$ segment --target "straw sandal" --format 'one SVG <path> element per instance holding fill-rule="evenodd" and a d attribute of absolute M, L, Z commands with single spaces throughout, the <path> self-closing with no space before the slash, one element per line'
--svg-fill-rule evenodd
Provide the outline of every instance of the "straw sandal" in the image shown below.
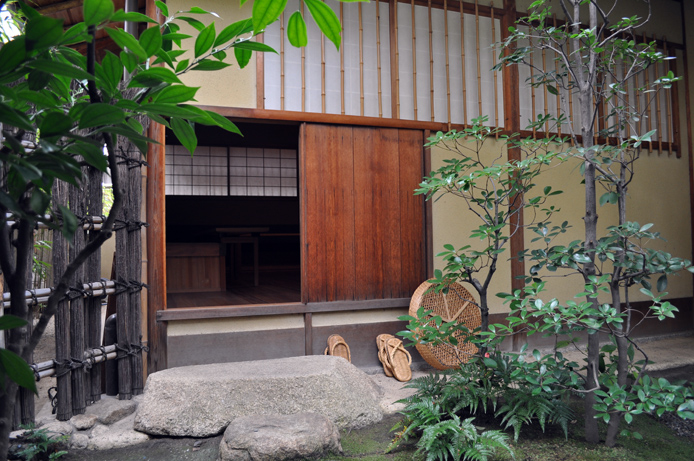
<path fill-rule="evenodd" d="M 384 372 L 386 376 L 391 377 L 393 376 L 392 367 L 388 359 L 388 355 L 386 345 L 387 340 L 395 337 L 389 334 L 382 334 L 377 336 L 376 342 L 378 349 L 378 357 L 383 366 Z"/>
<path fill-rule="evenodd" d="M 412 372 L 410 366 L 412 362 L 411 355 L 404 347 L 401 340 L 394 337 L 386 340 L 385 344 L 388 362 L 392 369 L 393 376 L 399 381 L 404 382 L 411 380 L 412 376 Z"/>
<path fill-rule="evenodd" d="M 340 335 L 334 334 L 327 339 L 328 347 L 324 350 L 324 355 L 329 355 L 341 357 L 351 363 L 351 353 L 349 347 L 343 338 Z"/>

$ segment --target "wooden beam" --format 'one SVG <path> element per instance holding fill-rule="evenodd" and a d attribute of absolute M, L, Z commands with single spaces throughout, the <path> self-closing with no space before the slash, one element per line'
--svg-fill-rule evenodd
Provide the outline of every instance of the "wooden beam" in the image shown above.
<path fill-rule="evenodd" d="M 149 224 L 146 234 L 147 242 L 147 255 L 148 265 L 147 278 L 149 285 L 147 293 L 147 339 L 149 350 L 147 357 L 147 367 L 148 373 L 153 373 L 167 368 L 167 323 L 157 322 L 157 314 L 160 309 L 166 309 L 167 304 L 166 293 L 166 244 L 165 223 L 165 127 L 152 121 L 148 130 L 148 136 L 158 142 L 149 144 L 147 159 L 149 165 L 147 170 L 146 209 L 146 220 Z M 147 0 L 147 15 L 161 22 L 162 18 L 158 14 L 154 0 Z"/>
<path fill-rule="evenodd" d="M 230 306 L 218 306 L 183 308 L 161 310 L 157 312 L 157 320 L 161 323 L 170 321 L 193 320 L 244 317 L 253 317 L 315 313 L 323 313 L 352 311 L 373 310 L 393 308 L 408 308 L 411 298 L 392 298 L 390 299 L 379 299 L 356 301 L 346 301 L 303 303 L 253 304 Z"/>
<path fill-rule="evenodd" d="M 82 8 L 83 0 L 70 0 L 66 1 L 60 2 L 44 6 L 37 7 L 36 11 L 43 15 L 49 15 L 60 12 L 68 10 L 74 8 Z"/>

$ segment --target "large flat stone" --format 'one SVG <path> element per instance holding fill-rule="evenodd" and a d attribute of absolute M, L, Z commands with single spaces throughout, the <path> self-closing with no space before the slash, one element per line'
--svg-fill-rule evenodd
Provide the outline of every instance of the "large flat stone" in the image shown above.
<path fill-rule="evenodd" d="M 135 429 L 149 434 L 162 435 L 204 437 L 219 434 L 237 417 L 261 414 L 288 415 L 305 412 L 323 414 L 340 428 L 360 428 L 378 421 L 383 417 L 379 405 L 379 389 L 367 375 L 342 358 L 329 356 L 307 356 L 272 360 L 216 364 L 174 368 L 149 375 L 145 388 L 144 398 L 138 407 L 135 422 Z"/>

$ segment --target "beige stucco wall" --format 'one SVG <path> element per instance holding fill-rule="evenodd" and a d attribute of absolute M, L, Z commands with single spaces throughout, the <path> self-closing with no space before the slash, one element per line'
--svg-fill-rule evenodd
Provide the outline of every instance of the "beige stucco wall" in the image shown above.
<path fill-rule="evenodd" d="M 186 85 L 200 88 L 196 96 L 198 103 L 203 105 L 252 108 L 256 107 L 256 53 L 244 69 L 240 69 L 237 65 L 233 51 L 228 52 L 225 61 L 233 65 L 220 71 L 209 72 L 203 71 L 191 71 L 180 78 Z M 186 11 L 192 6 L 197 6 L 206 10 L 214 12 L 221 17 L 217 18 L 209 16 L 194 15 L 207 25 L 214 19 L 217 34 L 225 27 L 237 21 L 250 17 L 251 13 L 252 2 L 247 2 L 243 7 L 239 7 L 239 1 L 198 0 L 194 3 L 178 0 L 171 0 L 167 2 L 170 13 L 181 10 Z M 182 22 L 181 33 L 193 34 L 197 31 L 187 24 Z M 194 38 L 185 40 L 182 47 L 192 49 L 194 45 Z M 187 53 L 178 60 L 188 58 L 193 59 L 193 53 Z"/>

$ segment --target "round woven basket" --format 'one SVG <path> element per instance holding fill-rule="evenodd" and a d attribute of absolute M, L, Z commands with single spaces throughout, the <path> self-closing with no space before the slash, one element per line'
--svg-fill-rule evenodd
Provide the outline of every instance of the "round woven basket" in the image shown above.
<path fill-rule="evenodd" d="M 442 292 L 436 293 L 432 291 L 425 293 L 433 285 L 428 282 L 423 282 L 416 290 L 411 300 L 409 311 L 410 316 L 417 317 L 417 312 L 421 306 L 426 311 L 432 311 L 434 315 L 441 316 L 444 322 L 455 321 L 459 324 L 464 324 L 470 332 L 481 326 L 481 313 L 473 297 L 463 286 L 457 283 L 451 284 L 447 296 Z M 466 363 L 478 350 L 475 345 L 464 341 L 465 336 L 463 332 L 458 332 L 454 335 L 458 341 L 458 345 L 454 346 L 450 344 L 417 344 L 416 348 L 427 363 L 439 370 L 454 368 L 462 363 Z M 433 320 L 428 324 L 433 325 Z"/>

